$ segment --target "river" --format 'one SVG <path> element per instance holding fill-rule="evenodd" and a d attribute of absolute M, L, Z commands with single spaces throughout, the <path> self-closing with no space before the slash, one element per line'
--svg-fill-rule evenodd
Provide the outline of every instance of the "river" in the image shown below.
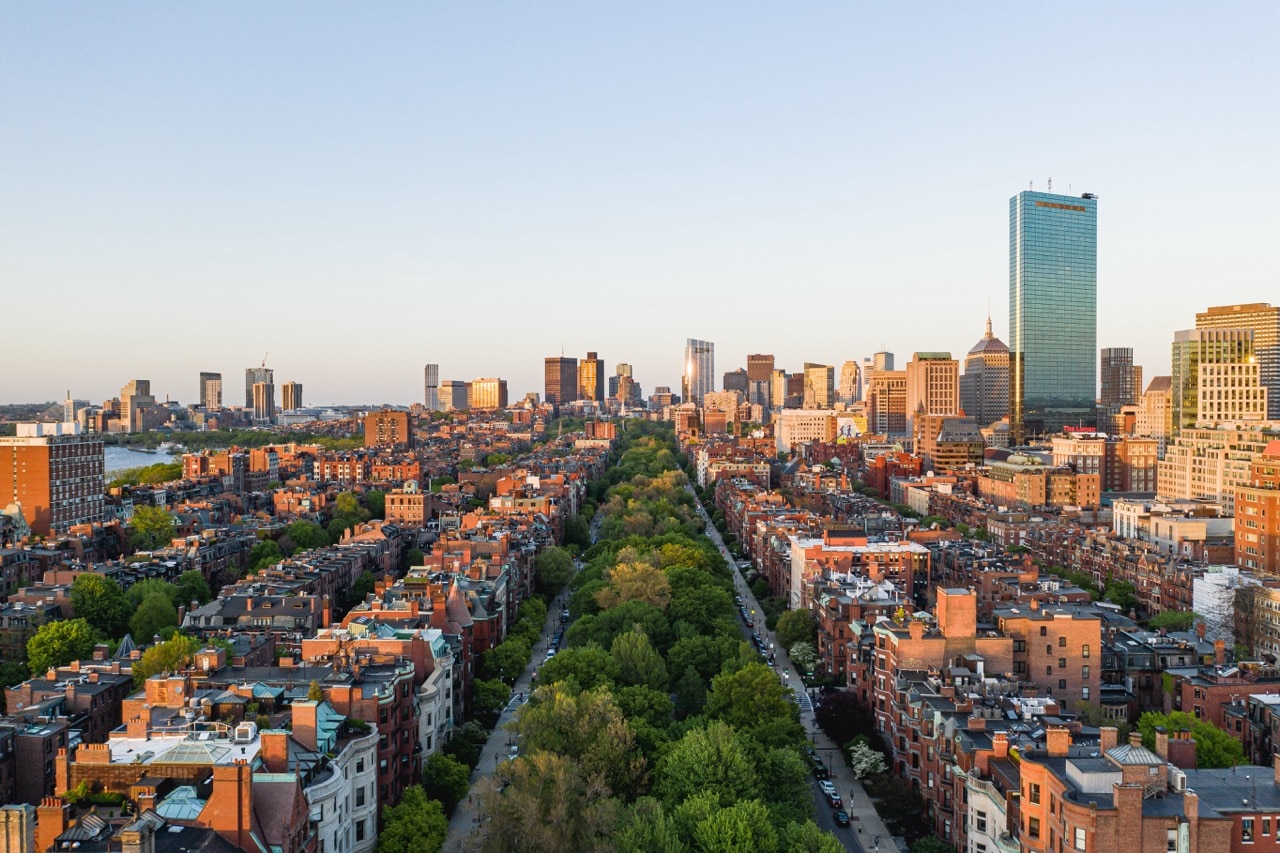
<path fill-rule="evenodd" d="M 104 470 L 107 475 L 126 469 L 146 466 L 159 463 L 172 461 L 179 457 L 174 454 L 162 451 L 152 452 L 141 451 L 126 447 L 118 446 L 106 446 L 105 451 L 105 463 Z"/>

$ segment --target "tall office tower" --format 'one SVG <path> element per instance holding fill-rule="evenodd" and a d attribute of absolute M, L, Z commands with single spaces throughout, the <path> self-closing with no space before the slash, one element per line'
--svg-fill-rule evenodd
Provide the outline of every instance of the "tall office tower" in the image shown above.
<path fill-rule="evenodd" d="M 837 396 L 839 401 L 847 405 L 852 405 L 860 400 L 862 384 L 860 367 L 857 361 L 845 361 L 841 367 Z"/>
<path fill-rule="evenodd" d="M 775 409 L 785 408 L 788 388 L 788 378 L 785 370 L 780 369 L 776 369 L 771 372 L 770 381 L 770 406 Z"/>
<path fill-rule="evenodd" d="M 747 359 L 747 373 L 749 381 L 757 381 L 770 382 L 775 366 L 775 357 L 771 354 L 748 354 Z"/>
<path fill-rule="evenodd" d="M 507 381 L 499 378 L 481 378 L 471 381 L 470 386 L 470 407 L 474 409 L 505 409 L 508 405 L 508 394 Z"/>
<path fill-rule="evenodd" d="M 600 402 L 604 400 L 605 365 L 598 357 L 596 352 L 588 352 L 586 358 L 578 364 L 578 399 Z"/>
<path fill-rule="evenodd" d="M 1135 436 L 1155 438 L 1157 442 L 1157 457 L 1163 460 L 1167 445 L 1173 436 L 1172 405 L 1172 376 L 1158 376 L 1153 378 L 1140 399 L 1135 419 Z"/>
<path fill-rule="evenodd" d="M 547 404 L 556 406 L 572 402 L 579 399 L 578 367 L 577 358 L 555 357 L 547 357 L 544 366 L 544 384 L 545 388 L 544 399 Z"/>
<path fill-rule="evenodd" d="M 424 405 L 427 411 L 439 411 L 441 407 L 439 395 L 439 364 L 426 364 L 425 369 L 424 398 Z"/>
<path fill-rule="evenodd" d="M 15 503 L 21 506 L 24 519 L 34 533 L 45 536 L 65 532 L 70 526 L 101 521 L 104 505 L 104 446 L 102 436 L 81 433 L 77 425 L 68 423 L 17 424 L 15 436 L 0 437 L 0 508 Z"/>
<path fill-rule="evenodd" d="M 470 384 L 462 381 L 445 380 L 438 385 L 439 396 L 438 400 L 441 411 L 464 411 L 470 406 Z"/>
<path fill-rule="evenodd" d="M 411 444 L 412 437 L 410 420 L 407 412 L 391 410 L 383 410 L 366 415 L 364 422 L 364 438 L 366 447 L 386 447 Z"/>
<path fill-rule="evenodd" d="M 956 415 L 960 408 L 958 363 L 949 352 L 916 352 L 906 367 L 906 429 L 909 434 L 913 431 L 915 420 L 919 415 Z"/>
<path fill-rule="evenodd" d="M 1101 389 L 1099 413 L 1106 418 L 1100 425 L 1110 427 L 1110 418 L 1120 413 L 1121 407 L 1136 404 L 1142 393 L 1142 367 L 1133 365 L 1133 349 L 1126 347 L 1102 348 L 1100 370 Z"/>
<path fill-rule="evenodd" d="M 799 408 L 803 406 L 805 389 L 805 374 L 803 371 L 798 373 L 787 374 L 786 395 L 786 407 L 791 408 Z"/>
<path fill-rule="evenodd" d="M 872 362 L 872 369 L 879 371 L 894 371 L 894 354 L 886 351 L 879 351 L 873 355 Z"/>
<path fill-rule="evenodd" d="M 1091 193 L 1076 197 L 1024 190 L 1010 199 L 1010 278 L 1009 282 L 1010 352 L 1010 428 L 1012 442 L 1022 445 L 1030 436 L 1058 433 L 1067 425 L 1092 426 L 1096 423 L 1097 361 L 1096 329 L 1097 281 L 1097 200 Z"/>
<path fill-rule="evenodd" d="M 63 412 L 62 421 L 65 423 L 75 422 L 79 420 L 79 412 L 90 407 L 90 401 L 73 399 L 69 389 L 63 405 Z"/>
<path fill-rule="evenodd" d="M 990 317 L 988 317 L 984 336 L 966 355 L 964 373 L 960 379 L 961 406 L 967 416 L 973 417 L 979 427 L 986 427 L 1008 415 L 1009 397 L 1009 348 L 993 335 Z"/>
<path fill-rule="evenodd" d="M 263 367 L 251 368 L 246 369 L 246 402 L 245 407 L 250 409 L 254 406 L 253 390 L 253 386 L 259 383 L 265 383 L 270 384 L 274 390 L 274 373 L 273 369 Z"/>
<path fill-rule="evenodd" d="M 907 435 L 906 422 L 906 394 L 907 376 L 906 371 L 882 371 L 873 369 L 870 373 L 867 401 L 868 405 L 868 425 L 873 432 L 883 435 Z"/>
<path fill-rule="evenodd" d="M 1200 425 L 1208 427 L 1229 422 L 1265 420 L 1267 411 L 1267 389 L 1260 384 L 1260 367 L 1254 355 L 1252 330 L 1237 328 L 1198 329 L 1176 331 L 1172 351 L 1172 424 L 1174 433 Z"/>
<path fill-rule="evenodd" d="M 701 404 L 703 395 L 714 390 L 714 343 L 695 339 L 687 339 L 684 354 L 684 369 L 682 379 L 682 401 Z"/>
<path fill-rule="evenodd" d="M 206 409 L 213 410 L 222 409 L 222 377 L 220 373 L 212 372 L 200 372 L 199 377 L 199 404 Z"/>
<path fill-rule="evenodd" d="M 1213 307 L 1196 315 L 1196 328 L 1247 328 L 1253 331 L 1254 354 L 1260 369 L 1260 382 L 1268 391 L 1267 419 L 1280 420 L 1280 307 L 1274 307 L 1267 303 L 1252 303 Z"/>
<path fill-rule="evenodd" d="M 747 402 L 753 405 L 759 405 L 767 409 L 771 407 L 771 382 L 767 380 L 754 380 L 748 379 L 748 383 Z"/>
<path fill-rule="evenodd" d="M 282 407 L 284 411 L 294 411 L 303 407 L 302 397 L 303 389 L 302 384 L 295 382 L 287 382 L 282 387 Z"/>
<path fill-rule="evenodd" d="M 255 421 L 262 423 L 273 423 L 275 418 L 275 410 L 274 385 L 267 382 L 257 382 L 253 387 L 253 417 Z"/>
<path fill-rule="evenodd" d="M 833 366 L 805 362 L 803 376 L 803 408 L 812 409 L 830 409 L 835 401 L 835 370 Z"/>
<path fill-rule="evenodd" d="M 156 402 L 150 391 L 150 380 L 132 380 L 123 387 L 120 394 L 121 407 L 120 418 L 126 432 L 146 431 L 152 427 L 157 416 Z"/>
<path fill-rule="evenodd" d="M 745 399 L 749 389 L 749 378 L 746 370 L 741 368 L 723 374 L 723 391 L 738 391 Z"/>

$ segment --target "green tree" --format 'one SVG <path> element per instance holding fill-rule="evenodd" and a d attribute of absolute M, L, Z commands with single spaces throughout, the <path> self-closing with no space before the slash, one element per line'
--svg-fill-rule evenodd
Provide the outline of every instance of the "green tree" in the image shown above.
<path fill-rule="evenodd" d="M 72 607 L 77 617 L 84 619 L 99 632 L 108 637 L 118 638 L 125 632 L 131 611 L 130 603 L 115 581 L 100 574 L 85 573 L 76 577 L 72 585 L 70 597 Z"/>
<path fill-rule="evenodd" d="M 423 851 L 440 851 L 448 833 L 448 822 L 440 802 L 428 799 L 422 787 L 415 785 L 406 789 L 398 805 L 383 808 L 383 827 L 378 833 L 375 851 L 379 853 L 419 853 Z"/>
<path fill-rule="evenodd" d="M 1116 727 L 1119 742 L 1127 742 L 1131 728 L 1126 719 L 1117 719 L 1109 715 L 1107 711 L 1101 704 L 1087 701 L 1072 702 L 1072 709 L 1079 717 L 1082 724 L 1091 727 Z"/>
<path fill-rule="evenodd" d="M 267 539 L 255 544 L 248 554 L 248 564 L 251 571 L 257 571 L 268 567 L 284 559 L 284 555 L 276 541 Z"/>
<path fill-rule="evenodd" d="M 465 849 L 491 853 L 522 851 L 571 851 L 585 853 L 601 853 L 617 849 L 612 840 L 619 816 L 619 804 L 607 787 L 589 775 L 570 758 L 546 752 L 535 752 L 504 765 L 501 778 L 497 774 L 489 776 L 477 786 L 478 812 L 488 818 L 465 843 Z"/>
<path fill-rule="evenodd" d="M 553 684 L 560 681 L 572 681 L 579 689 L 588 690 L 601 686 L 612 687 L 617 681 L 619 669 L 611 655 L 598 645 L 593 644 L 584 647 L 564 649 L 538 669 L 538 676 L 542 684 Z"/>
<path fill-rule="evenodd" d="M 1135 586 L 1130 582 L 1118 580 L 1113 580 L 1105 586 L 1104 596 L 1105 600 L 1117 605 L 1126 614 L 1137 609 L 1138 601 Z"/>
<path fill-rule="evenodd" d="M 178 623 L 177 611 L 170 597 L 162 591 L 157 590 L 150 593 L 141 603 L 130 619 L 130 632 L 137 642 L 145 642 L 154 635 L 158 635 L 165 627 L 177 627 Z"/>
<path fill-rule="evenodd" d="M 417 548 L 410 548 L 406 555 L 406 561 L 407 567 L 423 566 L 425 563 L 425 555 L 423 551 Z"/>
<path fill-rule="evenodd" d="M 872 748 L 865 739 L 860 741 L 851 741 L 845 749 L 853 777 L 858 780 L 885 772 L 886 767 L 883 754 Z"/>
<path fill-rule="evenodd" d="M 955 848 L 935 835 L 929 835 L 921 838 L 912 843 L 911 848 L 912 853 L 955 853 Z"/>
<path fill-rule="evenodd" d="M 778 643 L 782 648 L 789 649 L 799 642 L 815 643 L 817 636 L 817 624 L 812 614 L 806 610 L 788 610 L 779 616 L 776 629 Z"/>
<path fill-rule="evenodd" d="M 802 641 L 794 644 L 788 650 L 788 655 L 792 663 L 802 672 L 812 674 L 815 670 L 819 662 L 819 657 L 813 643 L 808 641 Z"/>
<path fill-rule="evenodd" d="M 368 595 L 375 592 L 377 580 L 376 576 L 370 571 L 366 569 L 357 579 L 353 585 L 349 594 L 352 605 L 357 604 L 365 601 Z"/>
<path fill-rule="evenodd" d="M 767 666 L 759 663 L 751 663 L 737 672 L 718 675 L 713 680 L 706 713 L 712 718 L 721 720 L 745 732 L 761 722 L 777 719 L 795 720 L 796 708 L 786 697 L 786 690 Z"/>
<path fill-rule="evenodd" d="M 836 837 L 820 828 L 811 820 L 789 823 L 783 830 L 779 847 L 790 853 L 843 853 L 845 848 Z"/>
<path fill-rule="evenodd" d="M 132 668 L 136 687 L 141 687 L 149 676 L 161 673 L 179 671 L 191 663 L 199 646 L 197 640 L 177 633 L 169 639 L 154 645 L 144 651 L 140 659 L 134 662 Z"/>
<path fill-rule="evenodd" d="M 499 679 L 510 685 L 514 685 L 529 663 L 531 646 L 527 640 L 521 637 L 510 636 L 501 643 L 485 652 L 482 657 L 482 667 L 487 677 Z"/>
<path fill-rule="evenodd" d="M 662 658 L 652 647 L 646 634 L 637 627 L 628 633 L 620 634 L 613 641 L 610 653 L 618 667 L 618 682 L 623 685 L 637 685 L 646 686 L 656 690 L 665 688 L 668 680 L 667 670 Z"/>
<path fill-rule="evenodd" d="M 668 611 L 673 622 L 686 624 L 693 632 L 700 634 L 738 636 L 730 592 L 722 588 L 709 585 L 683 591 L 672 599 Z"/>
<path fill-rule="evenodd" d="M 314 522 L 306 520 L 300 520 L 292 523 L 286 528 L 286 533 L 299 550 L 309 550 L 326 547 L 331 544 L 330 537 L 323 527 Z"/>
<path fill-rule="evenodd" d="M 178 589 L 175 585 L 161 579 L 149 578 L 135 583 L 126 590 L 126 595 L 131 606 L 136 609 L 148 597 L 153 594 L 162 595 L 175 605 L 181 603 L 178 593 Z"/>
<path fill-rule="evenodd" d="M 555 683 L 539 687 L 528 702 L 519 709 L 510 728 L 519 733 L 524 748 L 531 752 L 544 751 L 573 759 L 588 776 L 599 776 L 614 793 L 635 794 L 646 779 L 646 763 L 636 749 L 634 732 L 606 687 L 575 693 L 570 685 Z"/>
<path fill-rule="evenodd" d="M 686 671 L 692 669 L 706 682 L 726 669 L 736 670 L 755 659 L 750 647 L 738 637 L 728 636 L 689 636 L 678 639 L 667 654 L 667 666 L 673 685 L 683 677 Z"/>
<path fill-rule="evenodd" d="M 470 782 L 470 768 L 453 757 L 437 751 L 429 757 L 424 766 L 422 780 L 424 791 L 427 796 L 442 803 L 446 813 L 452 814 L 456 806 L 467 794 Z"/>
<path fill-rule="evenodd" d="M 134 550 L 152 550 L 169 545 L 174 536 L 176 528 L 173 516 L 163 507 L 143 505 L 135 508 L 129 526 L 131 530 L 130 545 Z"/>
<path fill-rule="evenodd" d="M 470 720 L 458 727 L 443 749 L 445 753 L 454 757 L 461 762 L 472 768 L 478 765 L 483 747 L 489 736 L 489 730 L 475 720 Z"/>
<path fill-rule="evenodd" d="M 680 719 L 701 714 L 705 707 L 707 694 L 706 682 L 694 669 L 690 668 L 674 683 L 673 688 L 675 696 L 675 715 Z"/>
<path fill-rule="evenodd" d="M 567 519 L 564 525 L 563 541 L 566 546 L 576 546 L 581 549 L 585 549 L 591 547 L 589 522 L 579 514 L 574 514 Z"/>
<path fill-rule="evenodd" d="M 189 605 L 193 601 L 203 604 L 208 602 L 212 597 L 210 587 L 199 570 L 190 570 L 181 574 L 178 578 L 175 585 L 177 590 L 178 603 Z"/>
<path fill-rule="evenodd" d="M 508 685 L 497 679 L 475 679 L 473 683 L 474 695 L 473 707 L 478 715 L 492 723 L 496 721 L 502 709 L 510 699 L 512 691 Z"/>
<path fill-rule="evenodd" d="M 673 817 L 669 815 L 659 801 L 651 797 L 640 797 L 624 814 L 614 835 L 615 849 L 635 853 L 685 853 L 689 850 Z"/>
<path fill-rule="evenodd" d="M 363 495 L 362 502 L 368 513 L 368 518 L 381 520 L 385 518 L 385 493 L 379 490 L 371 490 Z"/>
<path fill-rule="evenodd" d="M 541 552 L 535 559 L 534 565 L 539 589 L 546 593 L 555 593 L 564 586 L 572 575 L 573 567 L 573 560 L 571 555 L 566 549 L 559 547 L 550 547 Z"/>
<path fill-rule="evenodd" d="M 778 840 L 776 831 L 771 823 L 768 809 L 759 799 L 738 802 L 714 812 L 697 824 L 694 830 L 694 839 L 698 849 L 704 853 L 736 853 L 747 850 L 769 853 L 778 849 Z"/>
<path fill-rule="evenodd" d="M 27 662 L 31 672 L 42 675 L 50 669 L 64 666 L 73 661 L 90 658 L 99 636 L 93 626 L 83 618 L 44 623 L 27 642 Z"/>
<path fill-rule="evenodd" d="M 1191 630 L 1197 621 L 1201 621 L 1203 617 L 1199 614 L 1188 611 L 1163 611 L 1150 619 L 1148 623 L 1149 627 L 1154 630 L 1165 629 L 1169 631 L 1180 632 Z"/>
<path fill-rule="evenodd" d="M 1144 747 L 1155 749 L 1155 728 L 1164 727 L 1168 732 L 1189 731 L 1196 744 L 1196 757 L 1197 767 L 1203 769 L 1226 768 L 1246 763 L 1241 742 L 1215 726 L 1184 711 L 1174 711 L 1168 714 L 1153 712 L 1144 713 L 1138 720 L 1138 729 L 1142 732 Z"/>
<path fill-rule="evenodd" d="M 722 722 L 713 722 L 705 727 L 692 729 L 673 745 L 657 765 L 653 792 L 670 810 L 695 794 L 709 793 L 720 807 L 728 806 L 742 800 L 755 799 L 759 794 L 759 781 L 753 761 L 734 730 Z"/>
<path fill-rule="evenodd" d="M 308 689 L 307 700 L 314 702 L 319 702 L 324 701 L 324 693 L 322 688 L 318 681 L 312 680 L 309 685 Z"/>

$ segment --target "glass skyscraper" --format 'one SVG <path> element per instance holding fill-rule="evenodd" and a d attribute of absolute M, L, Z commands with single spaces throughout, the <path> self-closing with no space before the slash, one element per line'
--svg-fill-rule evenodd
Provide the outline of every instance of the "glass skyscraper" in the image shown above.
<path fill-rule="evenodd" d="M 1031 437 L 1059 432 L 1066 426 L 1095 426 L 1097 377 L 1096 311 L 1097 299 L 1096 199 L 1091 193 L 1078 197 L 1024 190 L 1010 200 L 1010 283 L 1009 287 L 1010 413 L 1012 439 L 1019 444 Z"/>
<path fill-rule="evenodd" d="M 682 391 L 683 401 L 701 404 L 704 394 L 715 391 L 714 378 L 714 343 L 695 339 L 687 339 L 684 355 L 684 369 L 682 379 Z"/>

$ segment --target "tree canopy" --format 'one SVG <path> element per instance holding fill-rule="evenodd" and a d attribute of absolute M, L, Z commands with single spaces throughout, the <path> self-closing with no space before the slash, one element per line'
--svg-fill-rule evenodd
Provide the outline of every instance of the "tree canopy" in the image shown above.
<path fill-rule="evenodd" d="M 1143 744 L 1149 749 L 1155 749 L 1155 729 L 1162 726 L 1171 733 L 1187 729 L 1195 742 L 1197 767 L 1204 769 L 1224 768 L 1246 763 L 1242 744 L 1232 736 L 1206 721 L 1199 719 L 1184 711 L 1174 711 L 1167 714 L 1152 712 L 1145 713 L 1138 719 L 1138 728 L 1143 736 Z"/>
<path fill-rule="evenodd" d="M 47 670 L 67 665 L 73 661 L 90 658 L 99 638 L 97 631 L 83 618 L 44 623 L 27 642 L 27 660 L 31 673 L 43 675 Z"/>
<path fill-rule="evenodd" d="M 399 805 L 383 808 L 383 826 L 378 835 L 375 849 L 377 853 L 420 853 L 424 851 L 438 851 L 442 848 L 448 832 L 448 822 L 440 802 L 428 799 L 422 787 L 415 785 L 406 789 Z"/>
<path fill-rule="evenodd" d="M 134 550 L 152 550 L 169 545 L 174 536 L 176 528 L 173 516 L 163 507 L 147 505 L 135 507 L 129 526 L 131 530 L 130 545 Z"/>
<path fill-rule="evenodd" d="M 126 629 L 132 608 L 127 598 L 115 581 L 103 575 L 92 573 L 85 573 L 76 577 L 71 587 L 70 598 L 72 608 L 78 618 L 82 618 L 105 636 L 112 638 L 121 637 Z"/>

